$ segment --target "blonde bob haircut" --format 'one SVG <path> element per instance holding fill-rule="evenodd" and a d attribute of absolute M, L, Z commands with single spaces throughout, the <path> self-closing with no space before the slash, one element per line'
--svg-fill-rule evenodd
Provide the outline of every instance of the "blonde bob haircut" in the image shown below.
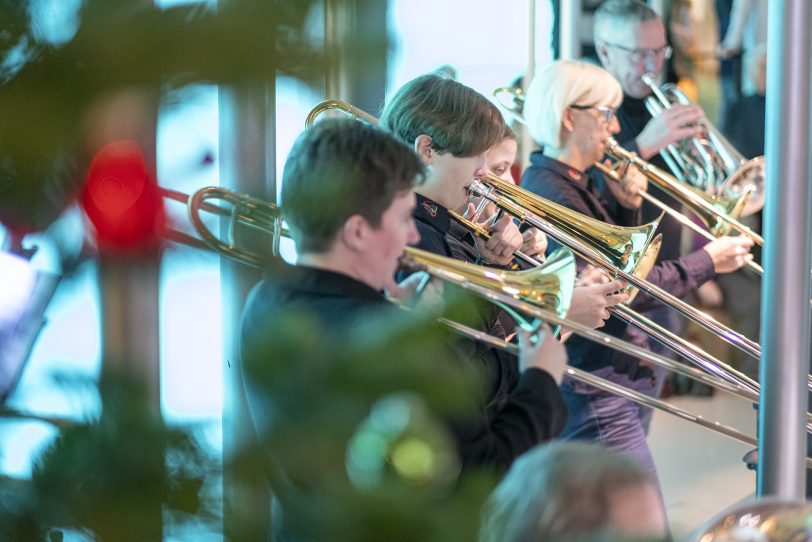
<path fill-rule="evenodd" d="M 563 115 L 567 108 L 573 105 L 597 105 L 617 108 L 622 102 L 623 93 L 619 82 L 608 72 L 599 66 L 581 61 L 559 60 L 544 69 L 535 77 L 528 89 L 523 111 L 530 135 L 541 146 L 558 149 L 562 147 L 561 135 Z"/>

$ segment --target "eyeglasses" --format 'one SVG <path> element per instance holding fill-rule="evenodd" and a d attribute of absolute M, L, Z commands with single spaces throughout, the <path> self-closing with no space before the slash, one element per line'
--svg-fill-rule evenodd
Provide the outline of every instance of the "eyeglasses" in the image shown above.
<path fill-rule="evenodd" d="M 608 106 L 592 105 L 575 105 L 575 104 L 568 107 L 578 110 L 588 110 L 593 109 L 603 113 L 603 118 L 608 125 L 616 114 L 616 109 Z"/>
<path fill-rule="evenodd" d="M 629 53 L 630 58 L 633 62 L 638 63 L 645 59 L 660 60 L 669 59 L 671 56 L 673 51 L 671 47 L 667 45 L 654 49 L 634 49 L 619 45 L 606 42 L 603 43 L 607 46 L 612 47 L 623 51 Z"/>

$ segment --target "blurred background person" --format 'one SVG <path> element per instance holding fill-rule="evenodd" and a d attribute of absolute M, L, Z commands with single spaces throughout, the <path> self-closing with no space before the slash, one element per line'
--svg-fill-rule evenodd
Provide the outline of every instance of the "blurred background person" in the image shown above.
<path fill-rule="evenodd" d="M 722 58 L 728 58 L 737 53 L 742 53 L 742 62 L 745 67 L 752 61 L 750 57 L 758 55 L 760 50 L 765 50 L 767 42 L 768 6 L 767 0 L 733 0 L 730 17 L 730 23 L 719 48 L 719 53 Z M 747 76 L 745 69 L 742 74 L 741 94 L 746 96 L 756 93 L 757 89 L 752 78 Z"/>
<path fill-rule="evenodd" d="M 719 80 L 719 60 L 717 56 L 717 50 L 719 46 L 719 27 L 714 4 L 711 0 L 672 0 L 666 3 L 664 14 L 670 42 L 673 48 L 672 65 L 678 86 L 691 100 L 699 105 L 712 123 L 718 124 L 721 106 L 721 90 Z"/>
<path fill-rule="evenodd" d="M 535 542 L 561 540 L 663 540 L 668 538 L 667 523 L 659 502 L 658 491 L 644 468 L 631 456 L 590 443 L 568 442 L 555 442 L 535 448 L 519 458 L 493 493 L 483 511 L 480 542 Z"/>
<path fill-rule="evenodd" d="M 766 99 L 766 64 L 767 58 L 766 45 L 748 55 L 744 71 L 756 92 L 742 96 L 732 104 L 722 130 L 733 146 L 747 159 L 764 155 Z M 744 270 L 716 279 L 723 294 L 721 306 L 730 318 L 732 326 L 749 337 L 758 337 L 760 332 L 760 314 L 761 278 Z M 759 361 L 737 350 L 733 354 L 733 360 L 738 368 L 754 379 L 759 379 Z M 762 225 L 762 211 L 741 220 L 755 231 L 760 232 Z M 761 247 L 756 246 L 753 251 L 755 260 L 761 262 Z"/>

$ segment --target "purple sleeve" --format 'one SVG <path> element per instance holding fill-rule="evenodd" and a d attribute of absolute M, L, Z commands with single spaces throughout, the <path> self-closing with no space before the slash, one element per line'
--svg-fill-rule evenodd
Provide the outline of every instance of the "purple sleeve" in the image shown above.
<path fill-rule="evenodd" d="M 680 299 L 715 276 L 714 266 L 710 256 L 704 249 L 700 249 L 677 259 L 662 262 L 653 267 L 646 280 Z M 644 311 L 663 305 L 652 297 L 641 292 L 632 302 L 631 307 L 638 311 Z"/>

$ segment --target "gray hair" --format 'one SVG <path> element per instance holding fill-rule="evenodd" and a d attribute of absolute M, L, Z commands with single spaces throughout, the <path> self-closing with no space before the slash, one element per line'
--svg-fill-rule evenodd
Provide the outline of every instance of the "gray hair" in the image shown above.
<path fill-rule="evenodd" d="M 593 64 L 580 61 L 566 60 L 559 60 L 550 65 L 536 76 L 528 89 L 524 107 L 524 117 L 531 135 L 539 145 L 555 148 L 561 148 L 561 123 L 565 110 L 572 105 L 609 105 L 617 108 L 622 101 L 623 91 L 617 80 L 607 71 Z"/>
<path fill-rule="evenodd" d="M 628 25 L 638 24 L 660 18 L 656 11 L 640 0 L 606 0 L 600 5 L 595 14 L 593 24 L 593 31 L 596 44 L 612 35 L 617 35 L 617 31 Z"/>
<path fill-rule="evenodd" d="M 649 474 L 631 456 L 610 450 L 598 444 L 572 441 L 557 441 L 537 447 L 518 458 L 485 505 L 479 542 L 535 542 L 560 539 L 575 540 L 593 536 L 609 527 L 611 494 L 617 489 L 652 484 Z"/>

